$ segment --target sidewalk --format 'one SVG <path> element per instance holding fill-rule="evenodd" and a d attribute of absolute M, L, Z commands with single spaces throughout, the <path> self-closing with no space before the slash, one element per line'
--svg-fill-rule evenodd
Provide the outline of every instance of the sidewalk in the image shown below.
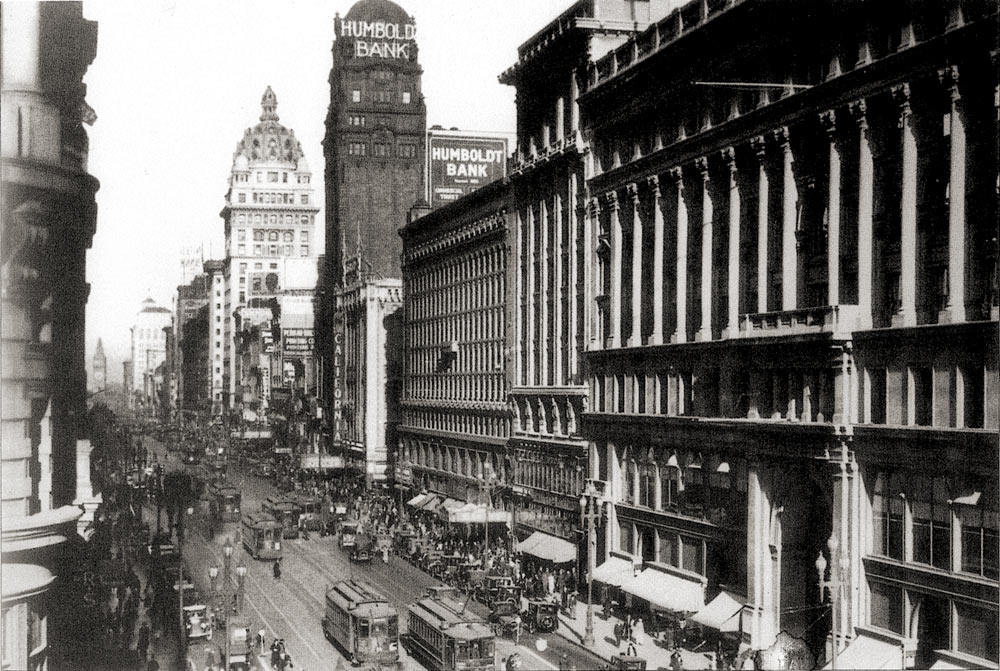
<path fill-rule="evenodd" d="M 595 642 L 589 650 L 603 659 L 608 661 L 614 655 L 626 653 L 627 645 L 623 642 L 619 648 L 615 646 L 614 626 L 622 622 L 621 618 L 613 616 L 606 620 L 603 616 L 601 606 L 594 603 L 593 630 Z M 670 669 L 670 660 L 672 651 L 646 633 L 643 641 L 638 644 L 636 656 L 647 659 L 649 671 L 660 669 Z M 587 604 L 583 602 L 576 602 L 576 618 L 568 617 L 560 611 L 558 633 L 565 638 L 581 646 L 586 627 Z M 682 649 L 683 669 L 688 670 L 714 668 L 714 656 Z"/>

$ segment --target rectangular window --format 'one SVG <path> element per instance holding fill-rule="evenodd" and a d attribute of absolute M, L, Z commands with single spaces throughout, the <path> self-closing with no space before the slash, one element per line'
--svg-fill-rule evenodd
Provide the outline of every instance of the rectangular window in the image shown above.
<path fill-rule="evenodd" d="M 246 203 L 246 194 L 244 193 L 239 193 L 238 196 L 238 202 L 241 203 Z"/>
<path fill-rule="evenodd" d="M 304 205 L 308 205 L 309 203 L 309 195 L 307 194 L 302 194 L 300 198 L 301 204 Z"/>
<path fill-rule="evenodd" d="M 947 485 L 944 478 L 930 478 L 922 476 L 916 476 L 909 479 L 912 519 L 913 561 L 947 570 L 951 569 L 951 512 L 948 502 Z"/>
<path fill-rule="evenodd" d="M 968 428 L 983 428 L 984 405 L 985 401 L 984 392 L 984 370 L 982 366 L 976 367 L 966 367 L 961 370 L 964 393 L 965 411 L 964 426 Z"/>
<path fill-rule="evenodd" d="M 687 570 L 700 574 L 704 572 L 703 544 L 701 539 L 681 536 L 681 549 L 682 567 Z"/>
<path fill-rule="evenodd" d="M 390 154 L 390 145 L 387 143 L 379 143 L 377 142 L 373 144 L 373 155 L 377 157 L 388 157 Z"/>
<path fill-rule="evenodd" d="M 304 257 L 309 255 L 309 246 L 307 245 L 301 245 L 300 248 L 300 255 Z"/>
<path fill-rule="evenodd" d="M 901 475 L 879 472 L 876 477 L 872 499 L 873 519 L 874 554 L 903 560 L 903 526 L 905 501 L 901 496 Z"/>
<path fill-rule="evenodd" d="M 237 253 L 242 256 L 246 254 L 246 245 L 244 244 L 238 244 L 238 248 Z"/>
<path fill-rule="evenodd" d="M 998 514 L 995 501 L 986 501 L 989 491 L 980 495 L 980 505 L 957 505 L 962 530 L 961 537 L 962 572 L 983 576 L 992 580 L 1000 580 L 1000 570 L 998 570 L 998 550 L 1000 543 L 998 536 Z"/>
<path fill-rule="evenodd" d="M 919 426 L 930 426 L 932 422 L 933 404 L 933 371 L 929 368 L 915 369 L 911 372 L 914 385 L 914 423 Z"/>
<path fill-rule="evenodd" d="M 406 91 L 402 92 L 402 103 L 405 104 L 410 104 L 411 100 L 411 94 L 409 91 Z"/>
<path fill-rule="evenodd" d="M 373 96 L 374 102 L 379 103 L 392 103 L 392 92 L 390 91 L 378 90 L 380 91 L 374 91 Z"/>
<path fill-rule="evenodd" d="M 348 151 L 349 155 L 360 156 L 367 156 L 367 144 L 363 142 L 350 142 L 348 146 Z"/>
<path fill-rule="evenodd" d="M 416 145 L 403 143 L 398 146 L 398 156 L 401 158 L 415 158 L 416 152 Z"/>
<path fill-rule="evenodd" d="M 658 530 L 659 540 L 659 552 L 658 561 L 675 567 L 678 566 L 678 554 L 677 549 L 678 537 L 675 533 L 662 530 Z"/>
<path fill-rule="evenodd" d="M 870 399 L 870 414 L 869 423 L 874 424 L 886 424 L 886 402 L 887 368 L 876 368 L 874 369 L 869 369 Z"/>
<path fill-rule="evenodd" d="M 901 588 L 880 583 L 871 583 L 871 621 L 872 625 L 898 634 L 902 634 L 903 620 L 903 596 Z"/>
<path fill-rule="evenodd" d="M 263 241 L 264 239 L 264 232 L 261 230 L 255 230 L 253 233 L 253 237 L 254 241 Z"/>
<path fill-rule="evenodd" d="M 263 252 L 262 251 L 262 245 L 258 244 L 255 244 L 253 250 L 254 255 L 257 256 L 261 256 Z"/>
<path fill-rule="evenodd" d="M 277 256 L 278 254 L 278 245 L 272 244 L 270 246 L 269 244 L 268 252 L 270 256 Z"/>
<path fill-rule="evenodd" d="M 351 90 L 351 101 L 355 103 L 361 103 L 361 91 L 357 89 Z"/>
<path fill-rule="evenodd" d="M 240 241 L 245 241 L 246 237 L 246 231 L 243 229 L 239 229 L 237 233 L 237 239 Z"/>
<path fill-rule="evenodd" d="M 307 231 L 301 231 L 300 236 L 300 241 L 303 242 L 308 242 L 309 240 L 309 232 Z"/>
<path fill-rule="evenodd" d="M 247 263 L 240 263 L 239 265 L 239 269 L 241 273 L 242 273 L 246 272 L 248 265 Z M 218 296 L 218 291 L 217 294 Z"/>
<path fill-rule="evenodd" d="M 283 250 L 284 255 L 289 256 L 293 255 L 293 245 L 284 245 Z"/>
<path fill-rule="evenodd" d="M 631 523 L 626 521 L 620 523 L 620 538 L 619 549 L 624 552 L 632 554 L 633 550 L 633 527 Z"/>
<path fill-rule="evenodd" d="M 267 181 L 270 183 L 277 183 L 279 180 L 279 173 L 275 171 L 271 171 L 267 173 Z"/>
<path fill-rule="evenodd" d="M 997 662 L 998 658 L 998 613 L 956 602 L 956 649 L 960 652 Z"/>

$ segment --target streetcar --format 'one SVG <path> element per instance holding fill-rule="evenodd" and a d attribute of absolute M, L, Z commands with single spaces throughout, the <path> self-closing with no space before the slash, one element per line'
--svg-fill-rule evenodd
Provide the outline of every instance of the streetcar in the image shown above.
<path fill-rule="evenodd" d="M 293 500 L 287 497 L 278 495 L 273 495 L 266 498 L 262 505 L 262 511 L 269 514 L 282 525 L 283 529 L 282 536 L 285 538 L 298 538 L 298 521 L 299 509 Z"/>
<path fill-rule="evenodd" d="M 398 669 L 399 659 L 399 628 L 398 615 L 394 606 L 370 584 L 360 579 L 337 582 L 326 592 L 326 612 L 322 622 L 323 631 L 327 639 L 341 647 L 351 663 L 357 665 L 370 664 L 385 668 L 394 666 Z"/>
<path fill-rule="evenodd" d="M 244 515 L 241 522 L 242 542 L 247 551 L 256 559 L 279 559 L 282 555 L 281 541 L 283 527 L 271 515 L 261 512 L 251 512 Z"/>
<path fill-rule="evenodd" d="M 317 496 L 301 492 L 293 492 L 286 497 L 295 503 L 298 508 L 299 514 L 299 525 L 310 531 L 320 531 L 324 526 L 324 514 L 322 500 Z"/>
<path fill-rule="evenodd" d="M 408 611 L 408 651 L 426 662 L 427 668 L 442 671 L 485 671 L 495 669 L 495 639 L 492 629 L 484 619 L 467 608 L 467 601 L 460 601 L 451 596 L 437 592 L 429 592 L 428 596 L 409 606 Z"/>
<path fill-rule="evenodd" d="M 233 485 L 223 482 L 215 482 L 209 486 L 209 501 L 212 517 L 222 522 L 240 521 L 241 491 Z"/>
<path fill-rule="evenodd" d="M 341 549 L 352 548 L 356 545 L 357 538 L 362 532 L 362 527 L 360 522 L 356 520 L 349 520 L 341 523 L 339 545 Z"/>

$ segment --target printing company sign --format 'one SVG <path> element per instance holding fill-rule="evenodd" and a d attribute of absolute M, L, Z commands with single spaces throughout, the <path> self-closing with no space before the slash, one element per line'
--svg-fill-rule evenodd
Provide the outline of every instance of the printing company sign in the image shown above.
<path fill-rule="evenodd" d="M 430 202 L 432 208 L 443 206 L 484 185 L 505 176 L 507 147 L 506 139 L 467 136 L 437 135 L 430 133 L 428 139 L 428 163 Z"/>
<path fill-rule="evenodd" d="M 415 53 L 411 48 L 415 40 L 416 26 L 412 24 L 401 24 L 378 21 L 369 22 L 352 20 L 353 21 L 341 21 L 339 37 L 354 39 L 354 58 L 376 58 L 410 60 Z"/>
<path fill-rule="evenodd" d="M 309 355 L 313 353 L 315 341 L 313 329 L 295 328 L 286 328 L 282 330 L 282 344 L 286 355 Z"/>

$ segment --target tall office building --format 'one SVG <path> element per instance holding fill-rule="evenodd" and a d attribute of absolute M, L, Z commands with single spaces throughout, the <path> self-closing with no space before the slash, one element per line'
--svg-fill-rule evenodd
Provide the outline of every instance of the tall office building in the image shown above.
<path fill-rule="evenodd" d="M 129 407 L 136 409 L 141 408 L 147 411 L 151 411 L 153 399 L 150 390 L 149 377 L 166 358 L 166 337 L 163 328 L 172 326 L 173 316 L 170 310 L 159 305 L 148 296 L 142 303 L 131 330 L 132 394 L 129 399 Z"/>
<path fill-rule="evenodd" d="M 0 448 L 0 501 L 2 560 L 2 666 L 13 669 L 43 669 L 58 665 L 51 659 L 64 647 L 65 612 L 57 606 L 66 598 L 61 571 L 68 538 L 74 535 L 82 510 L 73 504 L 77 494 L 77 456 L 86 431 L 85 309 L 89 288 L 86 279 L 86 255 L 96 228 L 98 181 L 87 172 L 89 141 L 84 125 L 97 119 L 85 100 L 84 76 L 97 51 L 97 23 L 84 19 L 80 2 L 19 2 L 0 5 L 0 152 L 2 171 L 0 306 L 2 333 Z"/>
<path fill-rule="evenodd" d="M 213 340 L 220 334 L 223 340 L 222 371 L 226 408 L 242 413 L 245 388 L 251 371 L 241 369 L 236 340 L 245 326 L 258 321 L 268 301 L 278 295 L 284 287 L 285 260 L 316 256 L 314 225 L 318 208 L 312 185 L 312 174 L 294 131 L 279 123 L 276 95 L 269 85 L 261 100 L 262 111 L 258 125 L 246 130 L 234 153 L 225 206 L 221 212 L 225 227 L 226 258 L 222 269 L 224 289 L 220 298 L 214 279 L 209 303 L 216 307 L 210 328 Z M 213 352 L 213 368 L 217 361 Z"/>

